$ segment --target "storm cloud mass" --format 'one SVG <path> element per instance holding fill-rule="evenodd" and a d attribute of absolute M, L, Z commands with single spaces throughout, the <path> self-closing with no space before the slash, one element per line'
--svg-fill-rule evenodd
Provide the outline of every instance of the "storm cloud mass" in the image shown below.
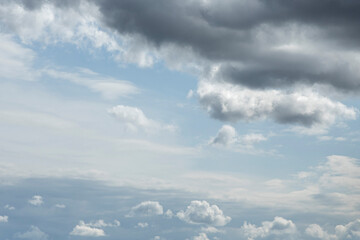
<path fill-rule="evenodd" d="M 221 63 L 219 77 L 224 80 L 254 88 L 285 87 L 299 83 L 312 84 L 317 83 L 330 85 L 343 90 L 359 90 L 360 86 L 358 70 L 359 27 L 356 23 L 359 19 L 360 3 L 356 1 L 285 1 L 281 0 L 261 1 L 192 1 L 96 1 L 100 6 L 105 24 L 123 34 L 138 34 L 158 47 L 174 43 L 181 47 L 187 47 L 212 63 Z"/>
<path fill-rule="evenodd" d="M 356 109 L 344 105 L 332 96 L 345 98 L 347 94 L 356 95 L 360 90 L 360 71 L 358 67 L 360 63 L 359 24 L 360 3 L 356 0 L 344 1 L 325 0 L 319 1 L 301 0 L 275 0 L 265 1 L 261 0 L 221 1 L 217 0 L 155 1 L 126 0 L 118 1 L 113 0 L 103 1 L 94 0 L 82 1 L 20 1 L 28 11 L 35 11 L 45 5 L 53 3 L 56 8 L 62 9 L 71 8 L 86 16 L 85 11 L 90 5 L 94 7 L 92 16 L 104 31 L 93 36 L 88 31 L 79 37 L 89 37 L 92 41 L 96 41 L 95 46 L 105 46 L 110 51 L 122 54 L 116 58 L 128 63 L 135 63 L 142 67 L 149 67 L 158 62 L 164 62 L 169 68 L 194 73 L 199 78 L 198 96 L 200 104 L 209 112 L 210 116 L 223 121 L 251 121 L 268 118 L 278 123 L 294 124 L 307 128 L 319 126 L 323 129 L 335 124 L 337 119 L 356 119 Z M 218 92 L 203 94 L 203 85 L 219 85 L 221 89 L 227 89 L 232 98 L 238 98 L 238 88 L 246 89 L 240 94 L 241 104 L 249 106 L 257 114 L 249 116 L 231 111 L 222 111 L 227 104 L 217 98 Z M 257 91 L 257 99 L 266 99 L 271 91 L 276 91 L 278 96 L 275 105 L 265 111 L 261 104 L 252 104 L 253 96 L 247 96 L 248 91 Z M 107 32 L 115 32 L 120 40 L 116 44 Z M 300 104 L 298 96 L 309 99 Z M 303 89 L 311 95 L 305 94 Z M 342 115 L 345 110 L 348 114 Z M 94 21 L 89 26 L 93 27 Z"/>

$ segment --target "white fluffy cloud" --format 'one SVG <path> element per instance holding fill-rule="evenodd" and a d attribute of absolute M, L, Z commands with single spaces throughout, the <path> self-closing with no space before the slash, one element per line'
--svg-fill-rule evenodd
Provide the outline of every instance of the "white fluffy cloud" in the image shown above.
<path fill-rule="evenodd" d="M 190 205 L 189 205 L 185 211 L 181 210 L 175 215 L 180 219 L 188 223 L 193 224 L 205 224 L 217 226 L 223 226 L 230 222 L 231 220 L 230 216 L 225 216 L 222 210 L 216 205 L 210 205 L 208 202 L 204 201 L 191 201 Z"/>
<path fill-rule="evenodd" d="M 140 222 L 136 225 L 139 227 L 142 228 L 146 228 L 150 225 L 146 222 Z"/>
<path fill-rule="evenodd" d="M 126 128 L 133 131 L 143 130 L 147 132 L 156 132 L 160 130 L 175 131 L 176 127 L 173 125 L 163 125 L 153 120 L 146 117 L 146 116 L 141 109 L 135 107 L 120 105 L 118 105 L 108 110 L 108 113 L 115 117 L 118 120 L 125 125 Z"/>
<path fill-rule="evenodd" d="M 144 201 L 146 202 L 141 202 L 141 203 L 133 207 L 127 216 L 129 217 L 140 216 L 151 216 L 162 215 L 163 213 L 163 208 L 161 204 L 159 202 L 155 201 Z"/>
<path fill-rule="evenodd" d="M 16 237 L 21 239 L 38 240 L 46 240 L 48 239 L 48 235 L 40 230 L 39 228 L 35 226 L 31 226 L 29 230 L 28 231 L 23 233 L 19 233 L 15 234 Z"/>
<path fill-rule="evenodd" d="M 193 240 L 209 240 L 209 239 L 205 233 L 201 233 L 197 236 L 193 237 Z"/>
<path fill-rule="evenodd" d="M 318 224 L 312 224 L 307 227 L 305 231 L 307 235 L 308 235 L 314 238 L 324 240 L 344 240 L 348 239 L 350 240 L 354 239 L 359 239 L 360 237 L 360 219 L 356 219 L 356 220 L 349 223 L 345 225 L 337 225 L 335 228 L 335 233 L 331 234 L 322 229 Z"/>
<path fill-rule="evenodd" d="M 103 229 L 93 227 L 87 224 L 82 221 L 80 221 L 78 225 L 76 225 L 70 233 L 70 235 L 78 236 L 95 237 L 99 237 L 104 236 L 106 235 Z"/>
<path fill-rule="evenodd" d="M 256 225 L 250 224 L 246 222 L 244 224 L 240 229 L 241 235 L 245 237 L 249 240 L 253 240 L 259 238 L 263 238 L 267 237 L 271 235 L 292 235 L 296 233 L 296 227 L 294 223 L 290 220 L 285 219 L 281 217 L 275 217 L 273 221 L 266 221 L 262 222 L 262 226 L 258 227 Z M 286 237 L 283 236 L 284 240 Z"/>
<path fill-rule="evenodd" d="M 30 199 L 28 201 L 29 203 L 35 206 L 39 206 L 43 204 L 43 200 L 42 196 L 36 195 L 35 195 Z"/>
<path fill-rule="evenodd" d="M 3 215 L 5 216 L 0 216 L 0 224 L 1 222 L 4 223 L 8 222 L 8 216 Z"/>
<path fill-rule="evenodd" d="M 105 227 L 118 227 L 122 224 L 117 220 L 114 220 L 113 223 L 108 223 L 101 219 L 98 219 L 100 220 L 89 222 L 90 223 L 85 223 L 81 221 L 82 224 L 87 226 L 94 227 L 100 227 L 98 228 Z"/>
<path fill-rule="evenodd" d="M 295 90 L 292 92 L 283 92 L 279 90 L 254 90 L 226 83 L 217 83 L 201 81 L 199 85 L 197 93 L 201 103 L 212 117 L 225 121 L 236 122 L 240 120 L 248 122 L 258 120 L 271 119 L 279 123 L 294 124 L 298 126 L 293 130 L 303 133 L 310 134 L 315 134 L 324 133 L 332 125 L 338 121 L 343 120 L 351 120 L 356 119 L 356 109 L 348 107 L 341 103 L 330 100 L 309 89 Z"/>
<path fill-rule="evenodd" d="M 230 147 L 228 146 L 240 147 L 244 147 L 249 148 L 253 147 L 253 144 L 263 141 L 265 141 L 268 139 L 264 135 L 260 134 L 253 133 L 244 135 L 239 135 L 235 129 L 235 128 L 229 125 L 223 125 L 219 130 L 216 136 L 210 139 L 209 143 L 212 145 L 219 146 L 223 146 Z"/>
<path fill-rule="evenodd" d="M 4 207 L 5 209 L 10 210 L 15 210 L 15 207 L 12 206 L 8 204 L 7 203 Z"/>
<path fill-rule="evenodd" d="M 227 146 L 237 142 L 237 133 L 234 127 L 233 127 L 229 125 L 223 125 L 218 132 L 216 136 L 212 139 L 211 139 L 210 143 L 216 145 L 223 145 Z"/>

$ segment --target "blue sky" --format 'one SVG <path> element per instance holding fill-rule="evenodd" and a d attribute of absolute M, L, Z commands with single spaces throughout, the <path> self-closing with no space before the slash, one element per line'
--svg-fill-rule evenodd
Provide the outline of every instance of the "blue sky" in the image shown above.
<path fill-rule="evenodd" d="M 360 162 L 359 93 L 360 87 L 357 13 L 359 2 L 324 1 L 320 2 L 305 1 L 221 1 L 213 0 L 165 1 L 111 0 L 45 1 L 0 1 L 0 239 L 56 240 L 61 239 L 186 239 L 192 240 L 243 239 L 321 239 L 325 240 L 360 239 Z"/>

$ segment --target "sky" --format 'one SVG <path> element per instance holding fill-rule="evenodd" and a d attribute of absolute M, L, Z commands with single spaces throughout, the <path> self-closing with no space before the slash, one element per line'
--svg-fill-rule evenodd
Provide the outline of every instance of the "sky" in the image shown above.
<path fill-rule="evenodd" d="M 356 0 L 341 1 L 337 0 L 182 0 L 0 0 L 0 239 L 5 240 L 78 240 L 84 239 L 131 240 L 233 240 L 337 240 L 360 239 L 360 97 L 360 2 Z"/>

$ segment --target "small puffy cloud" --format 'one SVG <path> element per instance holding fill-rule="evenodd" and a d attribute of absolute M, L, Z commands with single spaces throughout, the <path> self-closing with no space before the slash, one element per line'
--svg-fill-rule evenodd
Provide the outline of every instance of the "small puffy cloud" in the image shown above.
<path fill-rule="evenodd" d="M 0 223 L 4 223 L 8 222 L 8 216 L 3 215 L 5 216 L 0 216 Z"/>
<path fill-rule="evenodd" d="M 146 222 L 140 222 L 136 225 L 141 228 L 145 228 L 149 226 L 150 225 Z"/>
<path fill-rule="evenodd" d="M 70 235 L 78 236 L 93 237 L 99 237 L 104 236 L 106 235 L 103 229 L 92 227 L 86 224 L 82 221 L 80 221 L 78 225 L 76 225 L 70 233 Z"/>
<path fill-rule="evenodd" d="M 108 110 L 108 113 L 114 117 L 122 123 L 123 123 L 126 129 L 133 131 L 143 130 L 147 132 L 156 132 L 160 130 L 164 130 L 172 132 L 176 130 L 176 126 L 172 125 L 163 125 L 151 119 L 147 118 L 141 109 L 134 107 L 121 105 L 117 105 Z"/>
<path fill-rule="evenodd" d="M 15 234 L 15 237 L 18 238 L 22 239 L 37 240 L 46 240 L 48 239 L 48 235 L 41 231 L 38 227 L 32 225 L 28 231 L 23 233 L 19 233 Z"/>
<path fill-rule="evenodd" d="M 209 233 L 217 233 L 221 232 L 220 230 L 212 226 L 208 226 L 206 227 L 202 227 L 201 230 L 202 232 Z"/>
<path fill-rule="evenodd" d="M 15 210 L 15 207 L 12 206 L 8 204 L 7 203 L 4 207 L 4 209 L 11 210 Z"/>
<path fill-rule="evenodd" d="M 151 216 L 162 215 L 163 213 L 163 209 L 162 205 L 159 202 L 155 201 L 144 201 L 146 202 L 141 202 L 141 203 L 133 207 L 132 208 L 130 212 L 127 216 L 129 217 L 140 216 Z"/>
<path fill-rule="evenodd" d="M 108 223 L 101 219 L 100 219 L 96 221 L 92 221 L 88 223 L 86 223 L 82 221 L 80 222 L 84 225 L 91 227 L 95 227 L 99 228 L 106 227 L 118 227 L 122 224 L 117 220 L 114 220 L 113 223 L 108 222 Z"/>
<path fill-rule="evenodd" d="M 155 236 L 151 239 L 154 240 L 166 240 L 166 239 L 159 236 Z"/>
<path fill-rule="evenodd" d="M 312 224 L 307 227 L 305 231 L 306 234 L 314 238 L 324 240 L 351 240 L 360 239 L 360 219 L 356 219 L 356 220 L 349 223 L 345 225 L 337 225 L 335 228 L 335 233 L 331 234 L 322 229 L 318 224 Z"/>
<path fill-rule="evenodd" d="M 62 204 L 56 204 L 55 207 L 58 208 L 66 208 L 66 205 Z"/>
<path fill-rule="evenodd" d="M 206 234 L 207 233 L 201 233 L 197 236 L 193 237 L 193 240 L 209 240 L 209 239 Z"/>
<path fill-rule="evenodd" d="M 35 195 L 29 200 L 28 201 L 29 203 L 35 206 L 39 206 L 43 204 L 43 200 L 42 196 L 36 195 Z"/>
<path fill-rule="evenodd" d="M 171 218 L 175 215 L 174 214 L 169 208 L 164 214 L 165 217 L 167 218 Z"/>
<path fill-rule="evenodd" d="M 186 98 L 190 99 L 191 98 L 194 96 L 194 91 L 191 89 L 190 89 L 187 94 Z"/>
<path fill-rule="evenodd" d="M 266 137 L 261 134 L 260 134 L 253 133 L 249 134 L 241 136 L 241 142 L 245 145 L 252 145 L 259 142 L 266 141 L 267 139 L 267 137 Z"/>
<path fill-rule="evenodd" d="M 223 125 L 218 132 L 216 136 L 210 142 L 211 144 L 218 145 L 223 145 L 227 146 L 232 144 L 236 142 L 237 140 L 237 134 L 235 128 L 229 125 Z"/>
<path fill-rule="evenodd" d="M 214 118 L 224 121 L 236 122 L 241 120 L 246 122 L 266 119 L 270 119 L 282 124 L 292 124 L 297 125 L 292 130 L 305 134 L 320 134 L 326 132 L 330 126 L 341 120 L 352 120 L 356 119 L 357 111 L 355 108 L 348 107 L 341 103 L 333 101 L 309 89 L 305 90 L 295 90 L 292 92 L 286 92 L 268 89 L 264 90 L 257 90 L 249 89 L 234 85 L 223 83 L 213 83 L 202 81 L 199 85 L 197 93 L 201 103 L 210 115 Z"/>
<path fill-rule="evenodd" d="M 231 218 L 228 216 L 224 215 L 222 210 L 216 205 L 210 205 L 208 202 L 204 201 L 191 201 L 190 205 L 189 205 L 185 211 L 181 210 L 176 215 L 179 219 L 191 224 L 205 224 L 217 226 L 223 226 L 230 222 Z"/>
<path fill-rule="evenodd" d="M 244 135 L 238 135 L 238 134 L 234 127 L 233 127 L 229 125 L 223 125 L 219 130 L 216 136 L 210 139 L 209 143 L 210 145 L 219 146 L 223 146 L 227 147 L 234 146 L 240 147 L 251 148 L 253 147 L 253 144 L 258 143 L 262 141 L 266 141 L 268 137 L 266 137 L 261 134 L 257 134 L 253 133 Z"/>
<path fill-rule="evenodd" d="M 314 238 L 323 239 L 330 239 L 330 236 L 317 224 L 312 224 L 308 226 L 305 231 L 306 234 Z"/>
<path fill-rule="evenodd" d="M 296 227 L 294 223 L 290 220 L 285 219 L 281 217 L 275 217 L 273 221 L 266 221 L 262 222 L 262 226 L 258 227 L 256 225 L 250 224 L 249 225 L 246 221 L 240 230 L 241 234 L 241 235 L 245 237 L 249 240 L 253 240 L 259 238 L 263 238 L 267 237 L 271 235 L 292 235 L 296 233 Z"/>
<path fill-rule="evenodd" d="M 345 225 L 337 225 L 335 228 L 335 232 L 336 236 L 339 240 L 352 239 L 360 239 L 360 219 L 356 219 L 356 220 Z"/>

